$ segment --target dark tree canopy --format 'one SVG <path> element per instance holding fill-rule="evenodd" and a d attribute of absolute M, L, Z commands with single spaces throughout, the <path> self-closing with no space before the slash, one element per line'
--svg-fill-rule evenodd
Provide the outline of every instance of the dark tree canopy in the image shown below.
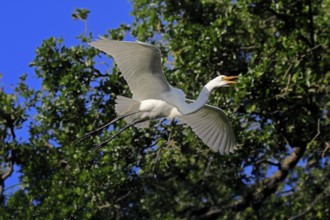
<path fill-rule="evenodd" d="M 128 129 L 95 155 L 89 155 L 88 151 L 92 146 L 113 135 L 125 122 L 119 122 L 113 127 L 77 145 L 77 138 L 109 121 L 115 117 L 114 106 L 116 95 L 131 96 L 128 86 L 117 68 L 112 66 L 110 59 L 88 45 L 99 33 L 90 33 L 79 36 L 81 44 L 77 46 L 65 45 L 65 39 L 48 38 L 41 44 L 31 66 L 35 69 L 35 73 L 42 81 L 42 89 L 37 91 L 26 85 L 24 75 L 14 94 L 6 94 L 0 87 L 0 203 L 0 219 L 302 219 L 330 219 L 330 125 L 330 94 L 329 90 L 330 70 L 329 24 L 330 18 L 330 0 L 275 1 L 155 0 L 132 0 L 135 21 L 132 27 L 125 24 L 104 34 L 108 38 L 121 40 L 128 34 L 132 34 L 136 39 L 157 45 L 162 50 L 165 75 L 171 84 L 184 90 L 189 98 L 196 98 L 203 85 L 219 74 L 240 75 L 240 84 L 234 87 L 221 89 L 213 93 L 209 103 L 222 108 L 229 115 L 239 143 L 239 149 L 234 155 L 222 156 L 213 152 L 186 126 L 153 123 L 148 129 Z M 21 189 L 8 198 L 3 196 L 4 182 L 12 173 L 14 163 L 21 168 Z M 28 119 L 28 109 L 33 109 L 38 113 L 29 125 L 29 137 L 27 141 L 17 140 L 15 133 Z M 88 21 L 88 10 L 76 10 L 72 18 Z"/>

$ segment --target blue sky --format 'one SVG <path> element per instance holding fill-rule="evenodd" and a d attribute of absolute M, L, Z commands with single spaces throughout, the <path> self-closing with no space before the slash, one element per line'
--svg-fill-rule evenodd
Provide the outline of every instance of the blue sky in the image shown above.
<path fill-rule="evenodd" d="M 8 93 L 12 93 L 15 86 L 19 81 L 19 77 L 24 73 L 28 74 L 27 82 L 29 86 L 36 88 L 40 88 L 41 81 L 37 80 L 33 68 L 29 68 L 29 63 L 32 62 L 35 56 L 35 49 L 40 46 L 43 40 L 54 36 L 64 38 L 64 44 L 68 46 L 77 44 L 76 36 L 80 35 L 84 30 L 84 26 L 81 21 L 73 20 L 71 15 L 75 8 L 85 8 L 91 11 L 87 21 L 88 31 L 93 33 L 95 37 L 106 33 L 109 28 L 117 28 L 121 24 L 132 24 L 134 18 L 129 14 L 133 6 L 129 0 L 51 0 L 40 0 L 20 1 L 15 0 L 11 1 L 0 1 L 0 49 L 0 86 Z M 5 182 L 5 194 L 9 195 L 13 192 L 18 189 L 18 167 L 14 167 L 15 171 L 14 175 Z M 24 128 L 17 133 L 19 138 L 24 138 L 23 135 L 27 136 L 27 132 Z"/>
<path fill-rule="evenodd" d="M 17 84 L 19 76 L 26 72 L 29 76 L 29 83 L 36 81 L 30 78 L 33 76 L 33 69 L 28 67 L 30 62 L 35 58 L 35 49 L 40 46 L 43 40 L 52 36 L 59 37 L 63 37 L 65 45 L 73 45 L 78 43 L 75 37 L 83 32 L 84 26 L 82 22 L 72 19 L 71 15 L 75 8 L 88 8 L 91 12 L 88 19 L 88 31 L 92 32 L 95 36 L 103 34 L 110 28 L 115 28 L 124 23 L 133 23 L 133 18 L 130 13 L 132 7 L 129 0 L 70 0 L 50 0 L 46 1 L 42 0 L 20 1 L 15 0 L 13 1 L 1 1 L 0 6 L 0 27 L 1 31 L 0 38 L 0 73 L 3 76 L 0 80 L 0 86 L 3 86 L 6 92 L 12 91 L 12 84 Z"/>

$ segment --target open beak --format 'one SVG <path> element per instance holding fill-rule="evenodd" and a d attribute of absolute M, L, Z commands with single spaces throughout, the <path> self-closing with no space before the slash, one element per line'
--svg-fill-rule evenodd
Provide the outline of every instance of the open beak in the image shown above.
<path fill-rule="evenodd" d="M 231 81 L 236 79 L 240 77 L 238 76 L 226 76 L 222 78 L 226 81 L 227 84 L 234 84 L 239 83 L 235 81 Z"/>

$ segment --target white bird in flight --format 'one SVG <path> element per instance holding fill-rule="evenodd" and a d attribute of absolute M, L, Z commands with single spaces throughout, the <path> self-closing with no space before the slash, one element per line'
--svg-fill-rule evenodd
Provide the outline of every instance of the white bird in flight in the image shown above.
<path fill-rule="evenodd" d="M 180 121 L 190 126 L 197 136 L 214 151 L 223 155 L 232 152 L 236 149 L 236 142 L 233 130 L 227 117 L 221 109 L 206 104 L 210 93 L 216 88 L 237 83 L 233 80 L 239 76 L 227 76 L 221 75 L 208 82 L 202 89 L 196 101 L 187 101 L 183 91 L 170 85 L 167 81 L 162 70 L 161 57 L 161 52 L 157 47 L 143 42 L 132 42 L 118 41 L 103 38 L 89 44 L 113 57 L 128 84 L 133 96 L 132 98 L 117 96 L 115 109 L 118 116 L 109 123 L 83 136 L 80 141 L 84 140 L 88 137 L 122 118 L 127 122 L 127 125 L 121 129 L 111 138 L 97 145 L 92 151 L 96 151 L 113 139 L 127 128 L 133 125 L 137 127 L 149 127 L 149 120 L 164 118 L 172 120 L 176 118 Z"/>

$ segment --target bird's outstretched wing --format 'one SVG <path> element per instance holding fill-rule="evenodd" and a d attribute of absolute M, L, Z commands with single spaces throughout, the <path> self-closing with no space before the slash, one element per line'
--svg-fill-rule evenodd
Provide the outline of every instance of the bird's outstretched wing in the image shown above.
<path fill-rule="evenodd" d="M 152 99 L 159 99 L 161 93 L 170 90 L 170 86 L 165 77 L 162 70 L 160 50 L 156 47 L 146 43 L 138 42 L 132 42 L 118 41 L 107 39 L 101 39 L 91 43 L 90 45 L 100 50 L 113 57 L 123 75 L 129 86 L 133 95 L 133 98 L 137 100 Z"/>
<path fill-rule="evenodd" d="M 210 147 L 213 151 L 218 152 L 223 155 L 224 154 L 232 153 L 236 148 L 236 141 L 234 133 L 229 121 L 227 117 L 224 112 L 220 109 L 209 105 L 205 105 L 205 106 L 196 112 L 191 114 L 185 115 L 178 117 L 179 120 L 188 125 L 189 125 L 199 138 L 201 138 L 204 143 Z"/>

